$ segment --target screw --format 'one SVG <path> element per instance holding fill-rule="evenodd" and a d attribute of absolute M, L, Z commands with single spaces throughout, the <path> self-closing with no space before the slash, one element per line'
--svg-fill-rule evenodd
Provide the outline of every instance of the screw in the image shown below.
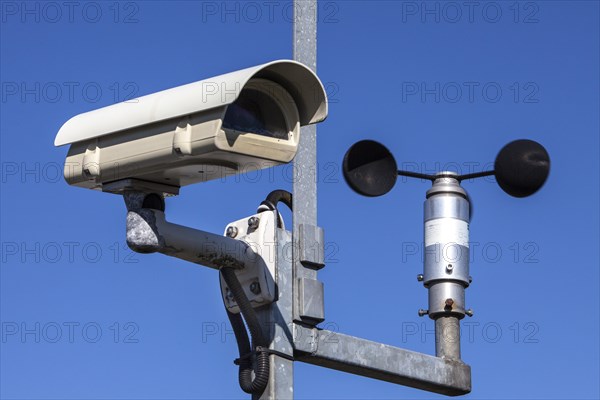
<path fill-rule="evenodd" d="M 248 219 L 248 224 L 249 228 L 254 229 L 258 228 L 260 220 L 258 217 L 252 217 Z"/>
<path fill-rule="evenodd" d="M 234 298 L 233 294 L 229 288 L 227 288 L 226 291 L 226 296 L 231 302 Z"/>
<path fill-rule="evenodd" d="M 422 317 L 425 315 L 429 314 L 429 311 L 428 310 L 420 309 L 418 310 L 418 314 L 421 318 Z"/>
<path fill-rule="evenodd" d="M 422 274 L 418 274 L 417 277 L 417 281 L 421 282 L 422 281 L 424 280 L 424 275 Z"/>
<path fill-rule="evenodd" d="M 470 276 L 468 277 L 469 283 L 472 283 L 473 279 L 472 276 Z"/>
<path fill-rule="evenodd" d="M 470 317 L 471 317 L 475 314 L 474 313 L 472 309 L 469 309 L 465 311 L 465 314 Z"/>
<path fill-rule="evenodd" d="M 453 265 L 452 264 L 448 264 L 446 267 L 446 271 L 449 273 L 451 273 L 453 269 Z"/>
<path fill-rule="evenodd" d="M 251 283 L 250 287 L 250 291 L 255 294 L 257 295 L 262 292 L 261 291 L 261 290 L 259 282 L 255 281 Z"/>
<path fill-rule="evenodd" d="M 231 238 L 235 238 L 237 236 L 238 232 L 238 228 L 234 226 L 229 226 L 226 231 L 226 236 Z"/>

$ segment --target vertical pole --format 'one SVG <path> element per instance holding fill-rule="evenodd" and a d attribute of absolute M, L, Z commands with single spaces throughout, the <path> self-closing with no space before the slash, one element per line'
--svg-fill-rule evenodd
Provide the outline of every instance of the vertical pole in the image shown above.
<path fill-rule="evenodd" d="M 300 144 L 294 160 L 294 240 L 297 244 L 300 234 L 300 224 L 317 226 L 317 129 L 315 125 L 310 125 L 302 128 L 300 135 Z M 294 45 L 294 59 L 304 64 L 316 73 L 317 69 L 317 0 L 294 0 L 294 33 L 293 37 Z M 308 272 L 308 278 L 316 279 L 316 270 L 303 271 L 302 277 Z M 294 257 L 298 269 L 303 270 L 298 257 Z"/>
<path fill-rule="evenodd" d="M 324 320 L 322 284 L 317 280 L 317 271 L 322 265 L 315 268 L 314 259 L 307 255 L 310 249 L 321 249 L 316 252 L 323 253 L 322 232 L 317 227 L 317 160 L 316 125 L 301 127 L 301 132 L 298 150 L 294 160 L 293 202 L 294 280 L 294 320 L 312 325 Z M 304 64 L 316 72 L 317 44 L 317 0 L 294 0 L 293 56 L 295 60 Z M 315 308 L 307 311 L 309 304 L 321 304 Z"/>
<path fill-rule="evenodd" d="M 316 279 L 316 270 L 304 267 L 300 261 L 301 258 L 298 251 L 301 225 L 317 226 L 316 185 L 316 126 L 302 127 L 299 146 L 294 162 L 293 201 L 293 236 L 287 238 L 287 243 L 293 241 L 294 246 L 285 246 L 285 234 L 280 232 L 278 242 L 279 253 L 277 261 L 279 300 L 266 310 L 259 312 L 260 319 L 270 325 L 271 348 L 293 356 L 293 315 L 298 313 L 296 303 L 297 277 Z M 293 45 L 293 57 L 316 72 L 316 0 L 294 0 Z M 293 361 L 272 354 L 269 383 L 264 393 L 257 399 L 264 400 L 293 399 Z M 294 252 L 291 256 L 282 252 L 288 250 Z"/>
<path fill-rule="evenodd" d="M 460 346 L 460 323 L 458 318 L 451 316 L 443 316 L 436 318 L 435 323 L 436 349 L 436 356 L 438 357 L 459 360 L 461 359 Z"/>
<path fill-rule="evenodd" d="M 300 234 L 299 228 L 300 224 L 317 226 L 317 199 L 316 154 L 316 125 L 310 125 L 301 128 L 299 147 L 294 162 L 293 200 L 294 204 L 293 217 L 293 231 L 294 239 L 296 242 Z M 294 0 L 294 16 L 293 53 L 294 59 L 304 64 L 316 72 L 316 0 Z"/>
<path fill-rule="evenodd" d="M 266 308 L 256 310 L 264 331 L 270 340 L 269 348 L 285 354 L 291 358 L 294 354 L 292 329 L 293 325 L 293 268 L 291 252 L 292 248 L 292 238 L 290 232 L 278 229 L 276 239 L 276 250 L 275 259 L 277 271 L 276 283 L 279 299 Z M 269 383 L 261 396 L 253 396 L 253 400 L 293 400 L 293 360 L 272 354 L 270 358 L 270 368 Z"/>

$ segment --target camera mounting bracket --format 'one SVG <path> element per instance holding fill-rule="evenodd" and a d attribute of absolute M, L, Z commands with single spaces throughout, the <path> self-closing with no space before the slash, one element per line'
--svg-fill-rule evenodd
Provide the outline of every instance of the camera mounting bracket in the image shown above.
<path fill-rule="evenodd" d="M 226 226 L 224 235 L 249 244 L 247 250 L 253 252 L 250 258 L 252 262 L 242 269 L 235 270 L 237 277 L 253 307 L 255 308 L 267 305 L 277 300 L 277 288 L 275 283 L 277 279 L 276 261 L 277 254 L 276 247 L 276 240 L 277 210 L 266 211 L 232 222 Z M 221 274 L 220 276 L 221 290 L 225 306 L 231 312 L 239 314 L 240 310 Z"/>

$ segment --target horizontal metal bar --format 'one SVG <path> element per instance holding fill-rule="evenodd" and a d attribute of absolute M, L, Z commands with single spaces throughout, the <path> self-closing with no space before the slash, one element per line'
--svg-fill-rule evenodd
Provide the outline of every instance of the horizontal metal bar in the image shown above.
<path fill-rule="evenodd" d="M 489 170 L 491 171 L 484 171 L 477 173 L 475 173 L 460 175 L 455 178 L 459 180 L 459 181 L 477 178 L 495 175 L 495 171 L 493 170 Z"/>
<path fill-rule="evenodd" d="M 459 361 L 448 360 L 383 344 L 330 331 L 310 328 L 295 324 L 294 329 L 295 358 L 300 361 L 337 370 L 419 389 L 451 396 L 463 395 L 471 392 L 471 367 Z"/>
<path fill-rule="evenodd" d="M 229 267 L 241 269 L 257 262 L 257 256 L 248 244 L 240 240 L 179 225 L 168 222 L 163 211 L 142 207 L 146 193 L 140 192 L 125 192 L 124 196 L 128 211 L 126 222 L 126 238 L 128 246 L 134 251 L 140 253 L 153 253 L 158 252 L 190 262 L 217 269 L 224 267 Z"/>
<path fill-rule="evenodd" d="M 217 269 L 224 267 L 243 268 L 257 262 L 256 254 L 245 242 L 220 235 L 171 223 L 165 220 L 165 214 L 159 211 L 152 210 L 157 235 L 161 244 L 159 252 L 194 263 Z"/>

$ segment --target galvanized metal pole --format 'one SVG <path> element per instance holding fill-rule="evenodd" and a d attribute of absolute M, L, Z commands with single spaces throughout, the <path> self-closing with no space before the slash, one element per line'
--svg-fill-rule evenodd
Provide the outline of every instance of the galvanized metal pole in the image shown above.
<path fill-rule="evenodd" d="M 294 160 L 293 208 L 294 272 L 294 295 L 295 299 L 294 314 L 295 321 L 313 326 L 324 320 L 324 302 L 323 285 L 317 278 L 317 270 L 324 266 L 324 234 L 317 224 L 317 158 L 316 125 L 310 125 L 302 128 L 298 150 Z M 294 59 L 306 65 L 316 73 L 317 41 L 317 0 L 294 0 L 294 22 L 293 51 Z"/>
<path fill-rule="evenodd" d="M 461 360 L 460 343 L 460 321 L 457 317 L 449 316 L 443 316 L 436 318 L 435 323 L 436 349 L 436 356 L 444 359 Z"/>
<path fill-rule="evenodd" d="M 270 326 L 271 348 L 293 357 L 293 319 L 300 320 L 298 296 L 299 278 L 308 278 L 310 282 L 316 282 L 316 269 L 306 267 L 301 261 L 307 258 L 301 254 L 300 243 L 303 237 L 303 242 L 320 237 L 317 230 L 316 179 L 316 127 L 312 125 L 301 128 L 299 148 L 294 161 L 293 202 L 293 237 L 286 236 L 284 232 L 278 233 L 278 247 L 280 252 L 277 261 L 279 300 L 266 309 L 258 311 L 261 320 Z M 293 45 L 294 59 L 306 65 L 316 72 L 316 0 L 294 0 Z M 253 399 L 267 400 L 282 399 L 293 399 L 293 361 L 272 354 L 269 384 L 261 396 L 253 396 Z M 294 254 L 285 254 L 286 249 Z M 286 247 L 286 242 L 294 244 Z M 304 250 L 309 246 L 304 245 Z"/>
<path fill-rule="evenodd" d="M 278 229 L 276 239 L 277 243 L 276 266 L 277 270 L 276 283 L 279 299 L 268 307 L 256 310 L 264 331 L 270 339 L 270 349 L 275 350 L 288 356 L 288 358 L 273 354 L 270 357 L 270 371 L 269 382 L 264 392 L 259 396 L 251 396 L 256 400 L 293 400 L 293 363 L 291 359 L 294 354 L 294 342 L 292 329 L 293 325 L 293 266 L 291 252 L 292 237 L 290 232 Z"/>
<path fill-rule="evenodd" d="M 293 191 L 294 201 L 293 224 L 293 232 L 295 240 L 300 236 L 300 224 L 317 225 L 317 187 L 316 164 L 316 125 L 309 125 L 301 129 L 299 148 L 294 160 L 294 174 Z M 317 41 L 316 9 L 317 5 L 317 0 L 294 0 L 293 58 L 311 68 L 316 74 Z"/>

